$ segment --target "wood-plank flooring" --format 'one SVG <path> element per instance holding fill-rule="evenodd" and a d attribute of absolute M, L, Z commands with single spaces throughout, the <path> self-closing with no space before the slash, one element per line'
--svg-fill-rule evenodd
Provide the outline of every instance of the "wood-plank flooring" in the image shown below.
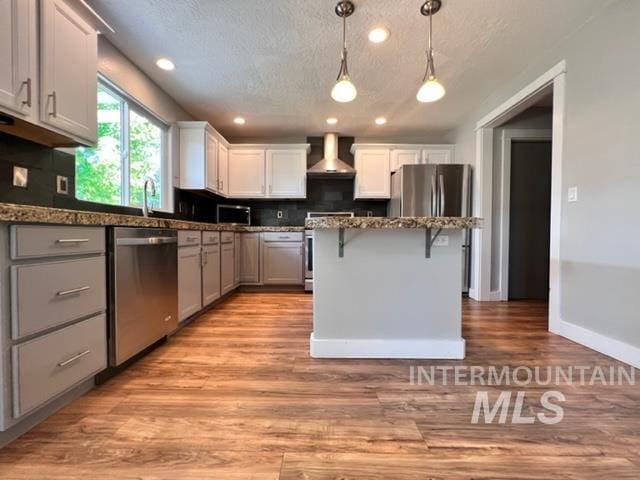
<path fill-rule="evenodd" d="M 637 386 L 554 386 L 566 396 L 564 420 L 556 425 L 472 424 L 470 420 L 478 386 L 410 385 L 409 365 L 545 366 L 550 365 L 618 366 L 622 364 L 546 331 L 546 304 L 533 302 L 489 303 L 464 302 L 463 336 L 467 339 L 467 358 L 463 361 L 322 360 L 309 358 L 308 351 L 312 319 L 312 296 L 298 293 L 239 293 L 191 324 L 123 373 L 80 398 L 13 443 L 0 450 L 0 479 L 164 480 L 169 479 L 416 479 L 640 479 L 640 392 Z M 523 387 L 484 387 L 493 394 L 505 389 L 526 391 L 525 412 L 539 411 L 539 396 L 547 387 L 533 386 Z"/>

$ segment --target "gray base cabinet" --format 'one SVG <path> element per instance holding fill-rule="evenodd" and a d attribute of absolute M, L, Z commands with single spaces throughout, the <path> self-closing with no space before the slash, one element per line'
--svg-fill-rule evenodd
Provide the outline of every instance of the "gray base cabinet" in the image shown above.
<path fill-rule="evenodd" d="M 233 234 L 227 237 L 225 242 L 224 233 L 223 231 L 223 235 L 221 249 L 221 289 L 223 295 L 233 290 L 235 286 L 235 276 L 234 269 L 235 265 L 234 244 L 234 238 Z"/>
<path fill-rule="evenodd" d="M 221 266 L 220 245 L 217 243 L 210 245 L 204 245 L 202 249 L 202 302 L 204 307 L 209 305 L 221 296 Z"/>
<path fill-rule="evenodd" d="M 242 233 L 240 236 L 240 264 L 239 281 L 244 284 L 251 284 L 255 285 L 260 284 L 260 233 Z"/>
<path fill-rule="evenodd" d="M 179 321 L 182 321 L 202 309 L 202 284 L 201 261 L 201 247 L 199 246 L 180 246 L 178 249 L 178 287 Z"/>
<path fill-rule="evenodd" d="M 304 283 L 304 246 L 302 242 L 293 241 L 289 242 L 285 241 L 279 242 L 264 241 L 262 250 L 263 282 L 266 285 L 300 285 Z"/>

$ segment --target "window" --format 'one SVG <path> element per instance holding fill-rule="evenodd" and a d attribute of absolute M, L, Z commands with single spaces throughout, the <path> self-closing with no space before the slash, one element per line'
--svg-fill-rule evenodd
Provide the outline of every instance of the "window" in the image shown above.
<path fill-rule="evenodd" d="M 166 154 L 166 146 L 167 127 L 143 109 L 100 81 L 98 87 L 98 142 L 95 148 L 80 147 L 76 149 L 76 197 L 81 200 L 108 204 L 141 207 L 143 202 L 143 187 L 145 179 L 150 178 L 155 182 L 156 194 L 152 196 L 149 190 L 149 202 L 154 208 L 169 209 L 166 184 L 168 180 Z"/>

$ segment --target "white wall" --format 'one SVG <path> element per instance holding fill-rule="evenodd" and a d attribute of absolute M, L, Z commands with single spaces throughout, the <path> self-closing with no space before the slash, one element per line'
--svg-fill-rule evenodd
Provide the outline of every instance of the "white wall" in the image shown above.
<path fill-rule="evenodd" d="M 566 59 L 566 122 L 564 142 L 563 195 L 561 229 L 561 315 L 563 320 L 640 348 L 640 225 L 639 219 L 640 193 L 640 64 L 637 57 L 640 40 L 640 2 L 633 0 L 619 0 L 611 3 L 605 11 L 531 63 L 517 78 L 509 79 L 474 112 L 456 132 L 457 159 L 473 163 L 475 159 L 475 122 L 560 61 Z M 566 193 L 568 186 L 578 186 L 579 202 L 567 204 Z"/>

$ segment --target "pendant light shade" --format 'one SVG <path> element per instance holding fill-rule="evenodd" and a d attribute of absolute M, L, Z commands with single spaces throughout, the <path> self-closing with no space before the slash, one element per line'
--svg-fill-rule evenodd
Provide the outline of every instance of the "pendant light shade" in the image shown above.
<path fill-rule="evenodd" d="M 429 18 L 429 25 L 427 54 L 427 66 L 422 85 L 418 91 L 416 97 L 419 102 L 425 103 L 434 102 L 441 99 L 445 95 L 446 91 L 444 87 L 438 80 L 436 76 L 433 56 L 432 39 L 432 16 L 439 11 L 442 5 L 440 0 L 427 0 L 421 8 L 421 13 Z"/>
<path fill-rule="evenodd" d="M 351 1 L 343 0 L 336 5 L 335 11 L 337 15 L 343 19 L 343 47 L 341 55 L 341 64 L 339 73 L 335 84 L 330 94 L 334 100 L 341 103 L 345 103 L 353 101 L 357 95 L 357 90 L 355 86 L 351 81 L 348 71 L 347 58 L 346 35 L 346 18 L 352 14 L 355 8 L 354 4 Z"/>

